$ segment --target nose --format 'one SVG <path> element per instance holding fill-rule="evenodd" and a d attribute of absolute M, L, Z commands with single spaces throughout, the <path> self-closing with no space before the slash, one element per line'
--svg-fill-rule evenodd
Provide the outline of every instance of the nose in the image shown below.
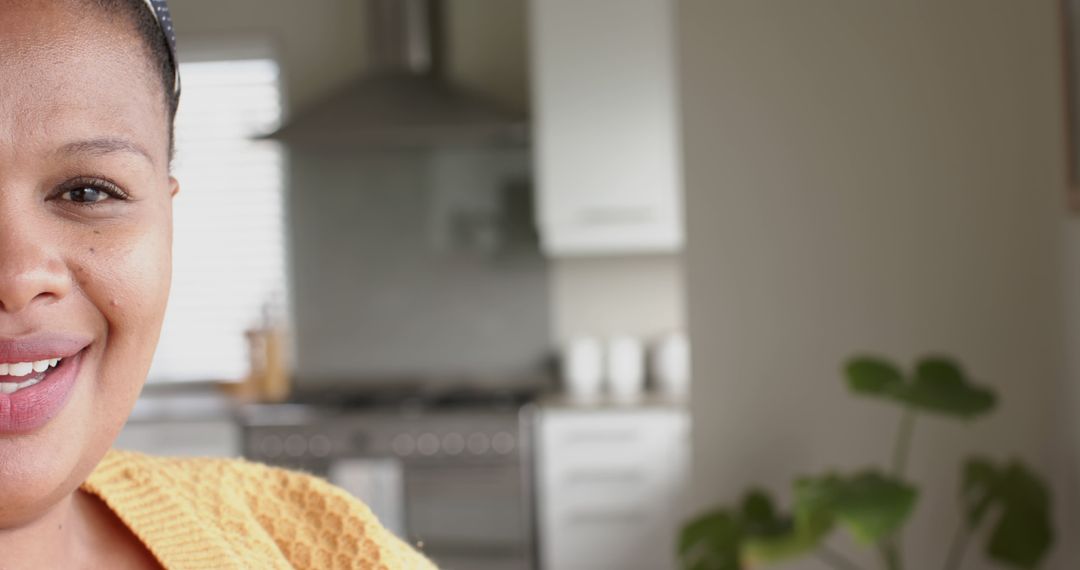
<path fill-rule="evenodd" d="M 51 251 L 47 240 L 43 240 L 42 229 L 32 222 L 25 220 L 12 219 L 18 216 L 0 216 L 0 313 L 17 313 L 39 303 L 45 304 L 53 302 L 67 295 L 71 287 L 71 281 L 67 270 L 61 258 Z"/>

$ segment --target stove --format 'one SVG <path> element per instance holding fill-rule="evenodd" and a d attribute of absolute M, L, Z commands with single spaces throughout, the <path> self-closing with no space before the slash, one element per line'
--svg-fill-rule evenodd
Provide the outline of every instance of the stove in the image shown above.
<path fill-rule="evenodd" d="M 533 407 L 539 391 L 527 389 L 492 390 L 463 387 L 438 390 L 419 390 L 412 386 L 399 384 L 389 390 L 322 390 L 297 394 L 289 404 L 251 406 L 242 412 L 244 454 L 251 460 L 306 471 L 330 480 L 365 501 L 386 527 L 419 548 L 443 568 L 530 570 L 536 567 L 533 484 Z"/>
<path fill-rule="evenodd" d="M 489 410 L 514 410 L 537 400 L 544 390 L 538 385 L 521 386 L 508 388 L 497 388 L 468 385 L 441 387 L 437 383 L 418 381 L 403 381 L 384 384 L 366 385 L 362 390 L 346 384 L 323 384 L 317 389 L 298 390 L 291 398 L 291 403 L 349 410 L 394 410 L 415 409 L 427 411 L 470 410 L 480 411 Z"/>

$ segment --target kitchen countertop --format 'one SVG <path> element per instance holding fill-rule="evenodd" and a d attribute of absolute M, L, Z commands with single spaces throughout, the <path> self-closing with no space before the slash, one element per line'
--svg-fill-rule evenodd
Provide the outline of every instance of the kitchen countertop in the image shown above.
<path fill-rule="evenodd" d="M 240 402 L 221 391 L 215 384 L 208 383 L 192 384 L 148 384 L 137 402 L 129 418 L 129 423 L 227 421 L 260 424 L 296 423 L 312 413 L 327 413 L 326 409 L 315 411 L 317 407 L 299 404 L 257 404 Z M 536 402 L 541 408 L 550 409 L 614 412 L 647 409 L 663 409 L 682 411 L 686 409 L 686 400 L 648 392 L 639 399 L 632 401 L 622 401 L 603 396 L 593 401 L 580 401 L 560 393 L 549 393 L 541 396 Z"/>
<path fill-rule="evenodd" d="M 603 411 L 617 411 L 641 409 L 661 409 L 686 410 L 687 404 L 685 399 L 671 397 L 653 393 L 646 393 L 641 398 L 631 401 L 615 400 L 608 396 L 602 396 L 594 401 L 582 401 L 574 399 L 565 394 L 558 393 L 545 396 L 537 402 L 541 408 L 556 409 L 590 410 Z"/>

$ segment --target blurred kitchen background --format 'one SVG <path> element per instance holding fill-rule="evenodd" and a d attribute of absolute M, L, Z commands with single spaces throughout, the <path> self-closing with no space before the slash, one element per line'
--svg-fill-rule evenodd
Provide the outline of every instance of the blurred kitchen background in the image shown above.
<path fill-rule="evenodd" d="M 171 305 L 150 380 L 117 446 L 175 455 L 237 456 L 322 474 L 368 502 L 386 525 L 450 570 L 673 569 L 677 529 L 688 517 L 755 485 L 783 490 L 790 475 L 862 464 L 891 442 L 896 419 L 890 410 L 845 399 L 839 364 L 853 353 L 870 350 L 909 360 L 930 351 L 954 354 L 1002 397 L 996 415 L 972 428 L 920 423 L 910 476 L 927 481 L 908 541 L 911 568 L 936 566 L 957 520 L 955 454 L 972 450 L 1025 458 L 1053 480 L 1059 542 L 1046 568 L 1076 567 L 1078 448 L 1080 422 L 1080 219 L 1070 206 L 1061 5 L 1055 0 L 860 2 L 675 0 L 174 0 L 171 6 L 179 35 L 183 95 L 177 123 L 175 272 Z M 814 560 L 784 568 L 827 568 Z"/>

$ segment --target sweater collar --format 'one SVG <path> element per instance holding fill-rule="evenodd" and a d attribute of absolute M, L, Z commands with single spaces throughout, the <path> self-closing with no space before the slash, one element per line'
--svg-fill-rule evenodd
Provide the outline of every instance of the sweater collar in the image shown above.
<path fill-rule="evenodd" d="M 101 499 L 148 549 L 167 570 L 191 570 L 208 568 L 241 569 L 237 562 L 241 559 L 226 540 L 217 526 L 199 518 L 191 506 L 169 490 L 177 487 L 167 470 L 153 469 L 152 458 L 136 453 L 110 450 L 80 489 Z M 232 565 L 222 565 L 224 561 L 230 561 Z"/>

